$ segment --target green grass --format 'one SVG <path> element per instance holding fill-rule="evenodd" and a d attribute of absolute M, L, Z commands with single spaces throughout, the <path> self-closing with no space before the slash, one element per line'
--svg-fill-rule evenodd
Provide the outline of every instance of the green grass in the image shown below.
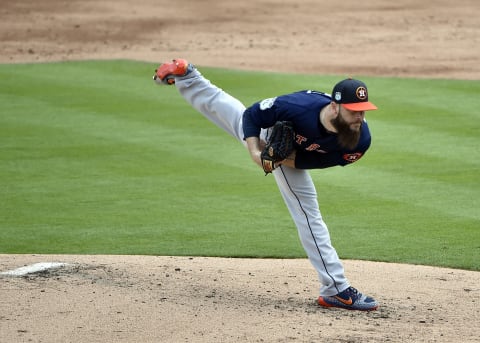
<path fill-rule="evenodd" d="M 150 79 L 155 65 L 129 61 L 89 61 L 41 64 L 0 65 L 0 191 L 0 253 L 142 254 L 163 255 L 190 255 L 288 258 L 305 256 L 295 228 L 271 176 L 266 177 L 250 160 L 248 154 L 238 143 L 195 112 L 177 93 L 174 87 L 156 87 Z M 371 100 L 381 109 L 367 114 L 374 142 L 364 158 L 350 167 L 311 171 L 317 187 L 322 212 L 330 229 L 332 240 L 340 256 L 346 258 L 421 264 L 480 270 L 480 142 L 479 81 L 391 79 L 356 76 L 368 82 Z M 301 89 L 329 90 L 342 77 L 245 72 L 201 68 L 204 75 L 248 105 L 256 100 Z"/>

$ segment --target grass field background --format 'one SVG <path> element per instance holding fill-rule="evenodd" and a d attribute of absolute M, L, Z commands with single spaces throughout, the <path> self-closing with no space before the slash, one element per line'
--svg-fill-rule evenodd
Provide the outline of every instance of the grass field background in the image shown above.
<path fill-rule="evenodd" d="M 198 114 L 179 96 L 174 87 L 156 86 L 151 79 L 155 65 L 130 61 L 84 61 L 40 64 L 0 65 L 0 190 L 0 253 L 125 254 L 184 255 L 293 258 L 305 256 L 292 221 L 271 176 L 266 177 L 237 142 Z M 366 114 L 373 136 L 372 147 L 363 159 L 351 166 L 312 171 L 323 215 L 329 227 L 333 243 L 342 258 L 421 264 L 480 270 L 480 114 L 479 107 L 480 81 L 424 80 L 364 77 L 355 75 L 368 83 L 371 99 L 380 109 Z M 329 92 L 334 84 L 344 77 L 263 73 L 201 68 L 204 75 L 248 105 L 258 100 L 302 89 L 314 89 Z"/>

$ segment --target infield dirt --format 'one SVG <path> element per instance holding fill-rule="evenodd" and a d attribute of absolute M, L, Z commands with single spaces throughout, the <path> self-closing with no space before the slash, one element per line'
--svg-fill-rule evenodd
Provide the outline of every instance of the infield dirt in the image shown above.
<path fill-rule="evenodd" d="M 0 342 L 480 342 L 480 272 L 350 260 L 344 261 L 347 275 L 354 286 L 378 299 L 381 305 L 378 311 L 368 313 L 319 308 L 315 303 L 319 288 L 315 272 L 306 259 L 290 260 L 234 259 L 145 256 L 0 255 L 0 272 L 39 262 L 61 262 L 70 264 L 60 269 L 19 277 L 0 277 Z M 419 77 L 480 80 L 480 7 L 477 0 L 437 1 L 332 1 L 263 0 L 227 1 L 140 1 L 19 0 L 9 2 L 3 1 L 0 10 L 0 63 L 36 62 L 87 59 L 133 59 L 152 62 L 152 68 L 162 61 L 183 56 L 198 65 L 241 69 L 324 74 Z"/>

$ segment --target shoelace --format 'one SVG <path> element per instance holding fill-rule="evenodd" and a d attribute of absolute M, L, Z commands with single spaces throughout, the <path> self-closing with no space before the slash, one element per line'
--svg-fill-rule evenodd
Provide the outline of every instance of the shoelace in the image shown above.
<path fill-rule="evenodd" d="M 358 298 L 359 294 L 358 290 L 357 289 L 353 287 L 349 287 L 343 292 L 342 293 L 352 298 L 354 301 Z"/>

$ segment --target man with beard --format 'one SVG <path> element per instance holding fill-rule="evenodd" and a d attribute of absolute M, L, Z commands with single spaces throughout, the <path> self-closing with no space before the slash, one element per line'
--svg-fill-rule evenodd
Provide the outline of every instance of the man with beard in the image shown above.
<path fill-rule="evenodd" d="M 360 80 L 346 79 L 335 84 L 332 94 L 309 90 L 301 91 L 262 100 L 246 108 L 241 102 L 207 80 L 194 66 L 183 59 L 177 59 L 163 64 L 155 72 L 154 79 L 157 84 L 175 85 L 182 97 L 207 118 L 246 146 L 253 161 L 262 167 L 261 153 L 273 125 L 278 121 L 290 121 L 295 131 L 294 152 L 286 159 L 278 163 L 272 173 L 297 228 L 301 243 L 310 261 L 317 272 L 321 284 L 318 304 L 322 306 L 368 311 L 377 309 L 378 303 L 372 297 L 364 295 L 351 286 L 344 273 L 344 268 L 331 242 L 329 232 L 319 210 L 316 189 L 307 169 L 318 169 L 336 166 L 346 166 L 360 159 L 370 146 L 371 138 L 365 116 L 365 111 L 377 109 L 369 100 L 366 85 Z"/>

